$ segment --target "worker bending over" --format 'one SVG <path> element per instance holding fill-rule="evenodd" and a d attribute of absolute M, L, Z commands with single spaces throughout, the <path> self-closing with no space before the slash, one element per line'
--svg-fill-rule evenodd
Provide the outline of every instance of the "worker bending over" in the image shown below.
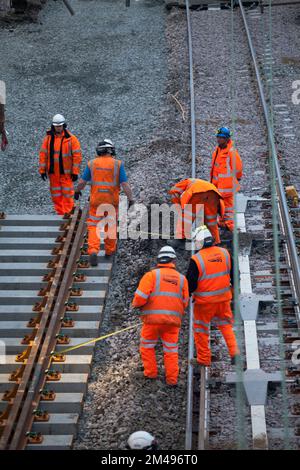
<path fill-rule="evenodd" d="M 77 138 L 67 130 L 67 125 L 64 116 L 57 114 L 53 117 L 51 129 L 47 131 L 46 136 L 43 141 L 40 151 L 39 162 L 39 173 L 45 182 L 49 175 L 51 195 L 55 210 L 58 215 L 63 215 L 70 212 L 73 208 L 74 204 L 74 183 L 78 178 L 82 156 L 80 144 Z"/>
<path fill-rule="evenodd" d="M 158 371 L 155 352 L 155 347 L 160 337 L 162 339 L 163 346 L 166 383 L 171 386 L 176 386 L 179 372 L 178 359 L 178 340 L 181 323 L 185 308 L 187 307 L 189 299 L 188 286 L 186 278 L 175 269 L 176 254 L 173 248 L 169 246 L 164 246 L 159 252 L 157 259 L 158 263 L 156 268 L 148 272 L 143 276 L 135 293 L 132 306 L 140 309 L 143 324 L 141 332 L 140 347 L 140 352 L 144 368 L 144 376 L 150 379 L 157 379 Z"/>
<path fill-rule="evenodd" d="M 91 185 L 89 216 L 87 221 L 88 231 L 88 253 L 90 256 L 90 262 L 92 266 L 97 266 L 97 256 L 100 249 L 100 226 L 102 226 L 105 250 L 105 255 L 110 256 L 116 251 L 117 239 L 117 227 L 120 186 L 123 189 L 129 201 L 129 207 L 134 203 L 131 189 L 129 185 L 123 163 L 115 158 L 115 148 L 111 140 L 105 139 L 98 144 L 96 148 L 97 155 L 93 160 L 89 161 L 76 189 L 75 198 L 77 200 L 89 180 Z"/>
<path fill-rule="evenodd" d="M 226 228 L 232 232 L 234 229 L 234 194 L 240 190 L 239 182 L 242 176 L 242 161 L 238 152 L 234 147 L 233 141 L 230 139 L 231 134 L 229 129 L 225 127 L 221 127 L 216 134 L 218 145 L 215 149 L 212 156 L 212 163 L 210 175 L 210 182 L 215 185 L 222 196 L 225 204 L 225 216 L 220 218 L 219 225 Z"/>
<path fill-rule="evenodd" d="M 175 248 L 179 246 L 182 239 L 191 239 L 192 225 L 195 219 L 201 212 L 200 204 L 204 206 L 204 222 L 212 234 L 217 244 L 221 243 L 217 221 L 218 214 L 224 216 L 224 203 L 221 195 L 214 185 L 204 180 L 194 178 L 190 178 L 179 182 L 173 186 L 169 192 L 172 195 L 171 200 L 173 204 L 178 204 L 178 217 L 175 232 L 176 240 L 172 240 L 168 243 Z"/>
<path fill-rule="evenodd" d="M 213 246 L 214 241 L 210 231 L 204 226 L 195 230 L 193 239 L 197 253 L 192 256 L 187 273 L 187 277 L 189 288 L 189 294 L 193 295 L 194 309 L 194 335 L 197 354 L 197 362 L 202 365 L 206 366 L 210 366 L 211 362 L 211 352 L 209 346 L 209 333 L 211 320 L 215 321 L 225 340 L 233 364 L 239 352 L 233 328 L 233 316 L 230 303 L 232 298 L 231 282 L 232 274 L 230 253 L 225 249 L 217 246 Z"/>

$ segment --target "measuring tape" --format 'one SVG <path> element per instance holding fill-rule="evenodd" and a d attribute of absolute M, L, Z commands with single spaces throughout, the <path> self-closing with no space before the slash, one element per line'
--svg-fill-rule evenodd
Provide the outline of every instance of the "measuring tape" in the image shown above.
<path fill-rule="evenodd" d="M 79 349 L 80 348 L 86 345 L 98 342 L 112 336 L 114 336 L 126 331 L 137 328 L 141 324 L 137 324 L 132 326 L 131 326 L 99 337 L 97 338 L 92 339 L 83 343 L 81 343 L 72 347 L 70 347 L 61 351 L 52 351 L 50 355 L 52 356 L 60 354 L 64 354 L 73 350 Z"/>

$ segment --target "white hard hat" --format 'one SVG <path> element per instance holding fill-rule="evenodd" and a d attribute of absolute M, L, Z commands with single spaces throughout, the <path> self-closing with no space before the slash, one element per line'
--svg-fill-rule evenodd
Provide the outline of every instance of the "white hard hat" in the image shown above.
<path fill-rule="evenodd" d="M 113 143 L 110 139 L 104 139 L 103 141 L 99 142 L 96 148 L 96 151 L 98 155 L 109 153 L 110 153 L 114 154 L 115 150 L 115 147 Z"/>
<path fill-rule="evenodd" d="M 53 116 L 52 123 L 53 126 L 59 126 L 65 124 L 66 121 L 65 120 L 64 116 L 60 114 L 57 114 Z"/>
<path fill-rule="evenodd" d="M 145 431 L 139 431 L 132 433 L 129 437 L 127 443 L 127 449 L 142 450 L 148 450 L 155 449 L 157 446 L 155 439 L 151 434 Z"/>
<path fill-rule="evenodd" d="M 166 245 L 167 246 L 162 247 L 159 252 L 157 258 L 160 261 L 166 261 L 170 259 L 176 259 L 176 253 L 174 249 L 170 246 Z"/>
<path fill-rule="evenodd" d="M 208 229 L 206 225 L 205 225 L 197 227 L 193 232 L 192 235 L 192 239 L 195 244 L 195 248 L 198 250 L 205 248 L 212 245 L 214 243 L 214 239 L 211 233 Z"/>

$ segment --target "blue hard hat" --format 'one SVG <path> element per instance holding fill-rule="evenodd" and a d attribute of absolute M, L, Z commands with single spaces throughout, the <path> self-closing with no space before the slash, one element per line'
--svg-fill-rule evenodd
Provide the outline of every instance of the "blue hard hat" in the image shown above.
<path fill-rule="evenodd" d="M 230 138 L 231 134 L 230 130 L 226 127 L 222 127 L 218 129 L 216 133 L 216 137 L 219 137 Z"/>

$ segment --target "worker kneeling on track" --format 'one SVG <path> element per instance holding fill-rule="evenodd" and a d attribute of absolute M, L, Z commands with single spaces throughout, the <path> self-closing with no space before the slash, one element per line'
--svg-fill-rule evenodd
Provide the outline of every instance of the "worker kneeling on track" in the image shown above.
<path fill-rule="evenodd" d="M 175 232 L 176 240 L 172 240 L 168 243 L 175 248 L 181 245 L 181 239 L 191 239 L 192 226 L 196 218 L 199 217 L 202 205 L 204 210 L 204 222 L 209 229 L 214 238 L 215 242 L 219 245 L 220 241 L 219 231 L 217 222 L 218 214 L 223 218 L 225 209 L 223 198 L 215 186 L 207 181 L 195 178 L 190 178 L 181 181 L 174 185 L 169 192 L 173 203 L 178 205 L 178 217 Z"/>
<path fill-rule="evenodd" d="M 51 128 L 47 133 L 44 139 L 40 150 L 39 163 L 39 173 L 45 182 L 49 175 L 51 195 L 55 210 L 58 215 L 63 215 L 70 212 L 73 208 L 74 204 L 74 183 L 78 178 L 82 156 L 80 144 L 77 138 L 67 130 L 67 125 L 64 116 L 57 114 L 53 117 Z"/>
<path fill-rule="evenodd" d="M 167 384 L 174 387 L 177 383 L 179 371 L 178 360 L 178 341 L 180 328 L 183 315 L 189 301 L 188 286 L 186 278 L 176 270 L 175 264 L 176 258 L 176 253 L 172 247 L 166 246 L 160 250 L 158 257 L 158 263 L 156 268 L 148 272 L 143 276 L 135 293 L 132 306 L 141 310 L 143 324 L 141 333 L 140 348 L 140 352 L 144 367 L 144 376 L 151 379 L 156 379 L 158 375 L 158 371 L 156 359 L 155 348 L 159 338 L 161 338 L 163 345 L 165 372 Z"/>
<path fill-rule="evenodd" d="M 129 207 L 134 203 L 131 189 L 127 181 L 127 177 L 123 163 L 119 160 L 115 158 L 115 148 L 110 139 L 105 139 L 96 146 L 97 156 L 89 162 L 79 182 L 75 192 L 76 201 L 89 180 L 91 183 L 91 188 L 89 216 L 87 220 L 88 232 L 88 252 L 92 266 L 97 266 L 97 257 L 100 247 L 100 234 L 101 230 L 104 239 L 105 255 L 110 256 L 116 251 L 117 239 L 117 226 L 120 186 L 124 190 L 129 202 Z"/>
<path fill-rule="evenodd" d="M 211 362 L 211 351 L 209 347 L 209 332 L 211 320 L 215 321 L 218 328 L 221 332 L 227 345 L 232 362 L 235 363 L 236 356 L 240 354 L 233 329 L 233 316 L 230 303 L 232 298 L 231 280 L 232 276 L 232 271 L 231 258 L 229 252 L 225 249 L 217 246 L 213 246 L 213 237 L 205 225 L 195 230 L 193 237 L 195 248 L 199 251 L 192 256 L 187 273 L 187 277 L 190 295 L 193 294 L 194 308 L 194 335 L 197 354 L 197 362 L 202 365 L 206 366 L 210 366 Z"/>

